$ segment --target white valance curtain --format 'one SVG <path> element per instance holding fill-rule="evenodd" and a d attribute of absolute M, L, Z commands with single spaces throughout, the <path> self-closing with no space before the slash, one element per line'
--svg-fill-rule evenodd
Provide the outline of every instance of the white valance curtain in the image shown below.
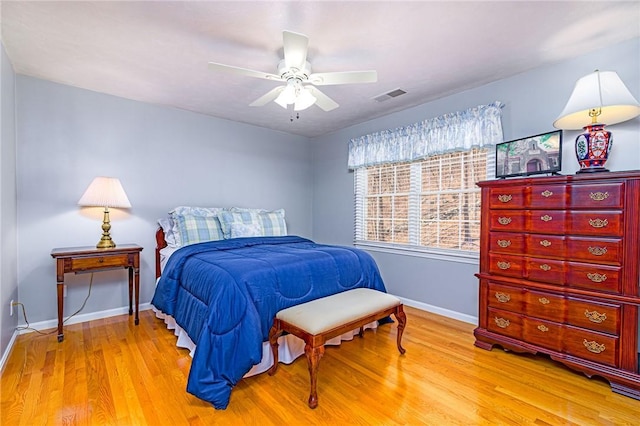
<path fill-rule="evenodd" d="M 482 105 L 465 110 L 447 114 L 434 118 L 391 130 L 385 130 L 356 138 L 352 139 L 349 144 L 348 167 L 352 169 L 386 163 L 407 162 L 449 152 L 470 150 L 471 148 L 492 145 L 503 141 L 503 136 L 501 120 L 501 108 L 505 105 L 497 101 L 488 105 Z"/>

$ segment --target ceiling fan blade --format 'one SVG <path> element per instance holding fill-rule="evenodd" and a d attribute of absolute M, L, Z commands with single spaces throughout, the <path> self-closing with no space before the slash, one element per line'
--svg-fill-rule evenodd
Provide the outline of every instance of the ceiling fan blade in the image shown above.
<path fill-rule="evenodd" d="M 307 80 L 314 85 L 331 85 L 342 84 L 365 83 L 377 82 L 377 72 L 372 70 L 370 71 L 361 71 L 339 72 L 317 73 L 312 73 Z"/>
<path fill-rule="evenodd" d="M 302 34 L 287 31 L 283 31 L 284 62 L 287 68 L 292 68 L 303 69 L 306 61 L 308 46 L 308 37 Z"/>
<path fill-rule="evenodd" d="M 227 65 L 211 62 L 209 62 L 208 65 L 209 69 L 214 71 L 218 71 L 258 78 L 281 81 L 280 76 L 274 74 L 248 69 Z"/>
<path fill-rule="evenodd" d="M 283 90 L 284 90 L 285 86 L 278 86 L 256 100 L 251 103 L 250 106 L 262 106 L 276 99 Z"/>
<path fill-rule="evenodd" d="M 338 107 L 340 105 L 318 89 L 314 87 L 309 85 L 304 87 L 310 91 L 312 95 L 316 98 L 315 104 L 323 110 L 326 111 L 330 111 Z"/>

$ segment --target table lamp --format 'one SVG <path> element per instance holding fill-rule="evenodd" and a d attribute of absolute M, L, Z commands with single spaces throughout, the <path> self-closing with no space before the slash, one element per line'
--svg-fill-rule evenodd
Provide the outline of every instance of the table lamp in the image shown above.
<path fill-rule="evenodd" d="M 131 204 L 118 178 L 109 177 L 96 177 L 91 183 L 82 196 L 78 203 L 79 206 L 96 207 L 104 207 L 104 215 L 102 227 L 103 232 L 100 240 L 96 247 L 99 248 L 114 248 L 116 245 L 111 238 L 110 233 L 111 226 L 109 216 L 109 207 L 122 208 L 130 208 Z"/>
<path fill-rule="evenodd" d="M 610 132 L 604 129 L 605 125 L 610 125 L 626 121 L 640 115 L 640 105 L 621 80 L 616 72 L 596 70 L 592 73 L 579 79 L 576 83 L 573 91 L 563 111 L 553 124 L 556 128 L 569 130 L 584 129 L 585 133 L 580 134 L 576 139 L 575 150 L 580 169 L 577 173 L 609 171 L 603 167 L 608 158 L 613 142 Z"/>

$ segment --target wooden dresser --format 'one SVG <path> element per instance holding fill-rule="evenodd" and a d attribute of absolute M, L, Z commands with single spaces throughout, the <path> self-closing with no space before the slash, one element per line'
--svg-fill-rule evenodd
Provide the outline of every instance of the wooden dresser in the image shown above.
<path fill-rule="evenodd" d="M 640 247 L 640 171 L 633 171 L 487 181 L 479 183 L 482 193 L 482 205 L 479 286 L 479 326 L 474 332 L 477 346 L 490 351 L 495 344 L 516 352 L 543 353 L 590 377 L 596 375 L 606 378 L 615 392 L 640 399 L 639 330 L 640 280 L 639 275 Z"/>

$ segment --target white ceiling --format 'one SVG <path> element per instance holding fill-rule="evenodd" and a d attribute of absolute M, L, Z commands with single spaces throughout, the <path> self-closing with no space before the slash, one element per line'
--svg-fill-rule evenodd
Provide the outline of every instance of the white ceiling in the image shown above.
<path fill-rule="evenodd" d="M 70 2 L 1 1 L 2 41 L 16 73 L 139 101 L 178 108 L 309 137 L 324 134 L 535 68 L 640 36 L 640 1 L 621 2 L 513 1 L 509 2 L 359 1 L 273 1 L 269 2 L 221 1 L 82 1 Z M 378 70 L 378 83 L 325 86 L 321 90 L 341 105 L 328 113 L 315 106 L 301 112 L 299 119 L 290 120 L 293 113 L 272 102 L 262 107 L 247 106 L 280 83 L 271 81 L 210 71 L 207 67 L 209 61 L 273 73 L 282 55 L 282 30 L 304 33 L 310 38 L 308 58 L 315 72 Z M 409 93 L 380 103 L 371 99 L 398 87 Z"/>

